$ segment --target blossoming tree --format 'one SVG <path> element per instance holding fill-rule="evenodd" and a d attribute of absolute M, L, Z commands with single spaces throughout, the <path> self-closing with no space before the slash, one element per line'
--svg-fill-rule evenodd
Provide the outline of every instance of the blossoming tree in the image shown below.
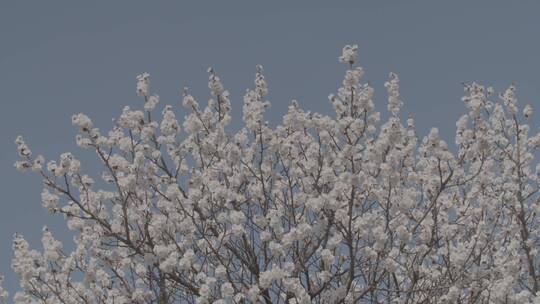
<path fill-rule="evenodd" d="M 263 118 L 270 102 L 266 100 L 267 88 L 262 67 L 256 67 L 255 86 L 244 95 L 243 116 L 244 127 L 236 133 L 229 129 L 231 105 L 229 94 L 214 71 L 209 69 L 209 87 L 213 98 L 203 107 L 184 89 L 183 106 L 188 110 L 182 123 L 177 120 L 180 111 L 170 105 L 164 106 L 160 120 L 154 110 L 160 98 L 150 93 L 148 73 L 137 76 L 137 94 L 145 100 L 142 110 L 125 107 L 112 130 L 102 134 L 83 113 L 72 116 L 73 124 L 80 128 L 76 145 L 94 151 L 104 167 L 100 182 L 83 173 L 81 163 L 70 153 L 61 154 L 59 160 L 46 163 L 42 156 L 34 156 L 21 136 L 16 141 L 21 160 L 16 163 L 17 169 L 37 172 L 43 180 L 42 205 L 52 213 L 64 215 L 69 228 L 75 232 L 75 249 L 68 253 L 46 228 L 42 233 L 43 252 L 32 250 L 21 235 L 14 235 L 12 268 L 20 280 L 21 290 L 13 296 L 16 303 L 524 303 L 538 300 L 540 279 L 539 166 L 533 157 L 540 146 L 540 134 L 529 134 L 530 105 L 519 111 L 513 86 L 494 98 L 493 90 L 474 83 L 465 85 L 467 113 L 457 121 L 456 147 L 450 149 L 433 128 L 424 139 L 417 139 L 413 119 L 400 119 L 399 77 L 392 73 L 385 85 L 388 92 L 388 120 L 382 123 L 373 103 L 373 88 L 362 82 L 363 70 L 356 66 L 357 46 L 346 46 L 339 60 L 348 66 L 342 86 L 329 99 L 336 113 L 330 116 L 305 111 L 293 100 L 280 125 L 273 129 Z"/>

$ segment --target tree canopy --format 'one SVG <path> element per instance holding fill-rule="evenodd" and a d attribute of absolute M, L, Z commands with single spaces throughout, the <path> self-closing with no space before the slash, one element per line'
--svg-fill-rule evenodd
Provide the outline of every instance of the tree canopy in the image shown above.
<path fill-rule="evenodd" d="M 539 214 L 540 165 L 535 157 L 540 144 L 540 133 L 529 134 L 530 105 L 519 110 L 513 85 L 500 94 L 477 83 L 464 84 L 466 113 L 456 123 L 455 147 L 450 148 L 434 127 L 424 139 L 418 138 L 413 118 L 402 119 L 398 75 L 391 73 L 386 83 L 388 120 L 383 121 L 373 102 L 374 89 L 363 81 L 363 69 L 357 66 L 357 46 L 345 46 L 339 60 L 347 67 L 342 85 L 329 99 L 335 111 L 333 115 L 314 114 L 293 101 L 279 126 L 273 128 L 263 119 L 269 106 L 267 85 L 261 65 L 256 67 L 255 84 L 243 97 L 243 128 L 231 132 L 231 98 L 215 71 L 210 68 L 208 86 L 213 97 L 203 106 L 185 88 L 181 112 L 177 106 L 166 105 L 158 115 L 159 97 L 151 92 L 149 73 L 138 75 L 136 91 L 145 104 L 140 108 L 125 107 L 111 130 L 103 134 L 84 113 L 73 115 L 72 122 L 79 130 L 76 140 L 77 146 L 94 151 L 102 166 L 101 177 L 85 175 L 84 166 L 72 153 L 62 153 L 57 161 L 34 155 L 22 137 L 15 139 L 20 158 L 15 165 L 20 171 L 33 171 L 43 179 L 42 206 L 52 213 L 62 215 L 73 232 L 75 248 L 69 253 L 46 227 L 43 231 L 43 251 L 32 250 L 22 235 L 14 235 L 12 268 L 20 280 L 21 290 L 12 297 L 16 303 L 382 303 L 540 303 Z"/>

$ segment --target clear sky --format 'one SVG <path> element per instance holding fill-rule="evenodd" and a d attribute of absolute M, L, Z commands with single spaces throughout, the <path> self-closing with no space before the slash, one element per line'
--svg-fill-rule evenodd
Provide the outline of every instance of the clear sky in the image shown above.
<path fill-rule="evenodd" d="M 17 290 L 17 282 L 10 268 L 12 234 L 22 232 L 34 247 L 40 249 L 41 228 L 46 225 L 62 240 L 69 244 L 71 239 L 61 217 L 50 217 L 40 204 L 41 183 L 37 176 L 17 172 L 12 164 L 17 158 L 13 141 L 18 134 L 23 134 L 35 154 L 41 153 L 48 159 L 55 158 L 62 152 L 71 151 L 85 163 L 94 154 L 78 149 L 74 143 L 75 128 L 71 126 L 71 114 L 82 112 L 87 113 L 102 130 L 110 128 L 112 117 L 117 117 L 124 105 L 143 106 L 135 93 L 135 75 L 146 70 L 151 74 L 151 90 L 161 96 L 161 104 L 179 104 L 181 89 L 187 85 L 202 104 L 209 98 L 206 69 L 213 65 L 231 94 L 235 117 L 238 121 L 245 89 L 252 86 L 256 63 L 264 66 L 269 84 L 272 107 L 267 113 L 267 119 L 276 124 L 293 98 L 306 109 L 331 114 L 327 96 L 339 87 L 345 68 L 337 59 L 344 44 L 355 43 L 359 45 L 359 64 L 365 68 L 367 80 L 376 88 L 376 107 L 383 113 L 386 109 L 386 96 L 383 84 L 391 70 L 400 75 L 405 114 L 413 113 L 419 134 L 424 137 L 432 126 L 438 127 L 443 137 L 452 143 L 456 120 L 465 111 L 461 101 L 463 81 L 474 81 L 493 86 L 498 93 L 512 83 L 516 83 L 521 105 L 529 103 L 538 110 L 532 129 L 538 128 L 540 109 L 540 1 L 455 0 L 293 1 L 41 1 L 1 0 L 0 5 L 0 200 L 0 272 L 5 274 L 7 290 Z"/>

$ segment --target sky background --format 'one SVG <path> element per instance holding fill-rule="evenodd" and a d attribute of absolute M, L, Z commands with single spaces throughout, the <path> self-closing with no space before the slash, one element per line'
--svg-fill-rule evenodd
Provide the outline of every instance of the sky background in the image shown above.
<path fill-rule="evenodd" d="M 383 84 L 392 70 L 400 75 L 404 118 L 409 113 L 414 115 L 419 136 L 425 136 L 431 127 L 438 127 L 442 136 L 452 143 L 456 120 L 464 111 L 462 82 L 474 81 L 493 86 L 498 93 L 512 83 L 516 83 L 521 106 L 528 103 L 540 111 L 540 0 L 503 1 L 436 0 L 320 1 L 43 1 L 0 0 L 0 272 L 6 276 L 5 287 L 12 292 L 19 288 L 11 268 L 11 240 L 14 232 L 22 233 L 34 248 L 40 249 L 41 230 L 45 224 L 69 247 L 71 239 L 62 217 L 49 215 L 40 205 L 41 182 L 37 175 L 18 173 L 13 166 L 17 156 L 13 141 L 18 134 L 24 135 L 34 153 L 55 160 L 61 152 L 72 151 L 92 172 L 94 154 L 80 149 L 74 143 L 75 129 L 71 124 L 71 115 L 80 112 L 88 114 L 103 132 L 112 126 L 111 119 L 118 116 L 123 106 L 141 107 L 143 103 L 135 94 L 135 75 L 144 71 L 151 73 L 151 91 L 161 96 L 160 108 L 165 104 L 179 105 L 181 88 L 189 86 L 192 93 L 203 105 L 210 96 L 207 87 L 207 67 L 213 66 L 231 93 L 234 119 L 241 119 L 242 97 L 246 89 L 252 87 L 256 64 L 263 64 L 269 85 L 272 107 L 265 115 L 272 124 L 278 123 L 293 98 L 297 99 L 303 108 L 327 114 L 333 113 L 327 97 L 339 87 L 345 68 L 337 59 L 344 44 L 359 44 L 359 64 L 366 70 L 365 79 L 375 87 L 376 108 L 384 113 L 386 109 L 386 94 Z M 538 130 L 539 114 L 534 117 L 532 130 Z M 177 117 L 183 117 L 182 109 L 178 106 Z"/>

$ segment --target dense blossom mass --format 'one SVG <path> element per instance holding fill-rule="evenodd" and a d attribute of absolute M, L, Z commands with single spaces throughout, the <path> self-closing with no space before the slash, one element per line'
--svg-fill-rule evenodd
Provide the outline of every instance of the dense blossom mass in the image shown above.
<path fill-rule="evenodd" d="M 364 70 L 357 66 L 357 46 L 346 46 L 338 59 L 348 67 L 341 87 L 329 99 L 336 113 L 330 116 L 306 111 L 294 100 L 279 126 L 272 128 L 263 117 L 270 104 L 266 97 L 268 90 L 262 67 L 257 65 L 254 88 L 245 93 L 243 105 L 243 129 L 231 132 L 231 98 L 214 69 L 209 69 L 209 87 L 212 98 L 203 106 L 185 88 L 182 103 L 185 112 L 167 104 L 157 115 L 158 96 L 151 93 L 149 73 L 138 75 L 136 93 L 145 101 L 142 108 L 125 107 L 109 133 L 102 133 L 85 114 L 73 115 L 72 121 L 80 130 L 76 145 L 94 151 L 103 166 L 101 177 L 90 177 L 83 172 L 84 166 L 70 153 L 61 154 L 59 159 L 46 162 L 42 156 L 34 156 L 22 137 L 15 139 L 20 158 L 15 167 L 36 172 L 43 180 L 42 205 L 53 214 L 62 214 L 75 234 L 73 251 L 68 252 L 46 227 L 42 234 L 43 251 L 32 250 L 21 234 L 14 237 L 12 268 L 19 278 L 21 290 L 12 296 L 15 303 L 219 303 L 540 303 L 539 173 L 535 154 L 540 145 L 540 134 L 529 134 L 530 105 L 519 110 L 513 86 L 496 97 L 493 90 L 474 83 L 466 84 L 463 100 L 468 112 L 458 120 L 454 148 L 450 148 L 434 128 L 422 140 L 417 137 L 412 117 L 402 121 L 398 75 L 391 73 L 386 83 L 388 119 L 384 122 L 375 110 L 372 87 L 362 81 Z M 8 295 L 0 289 L 1 298 Z"/>

